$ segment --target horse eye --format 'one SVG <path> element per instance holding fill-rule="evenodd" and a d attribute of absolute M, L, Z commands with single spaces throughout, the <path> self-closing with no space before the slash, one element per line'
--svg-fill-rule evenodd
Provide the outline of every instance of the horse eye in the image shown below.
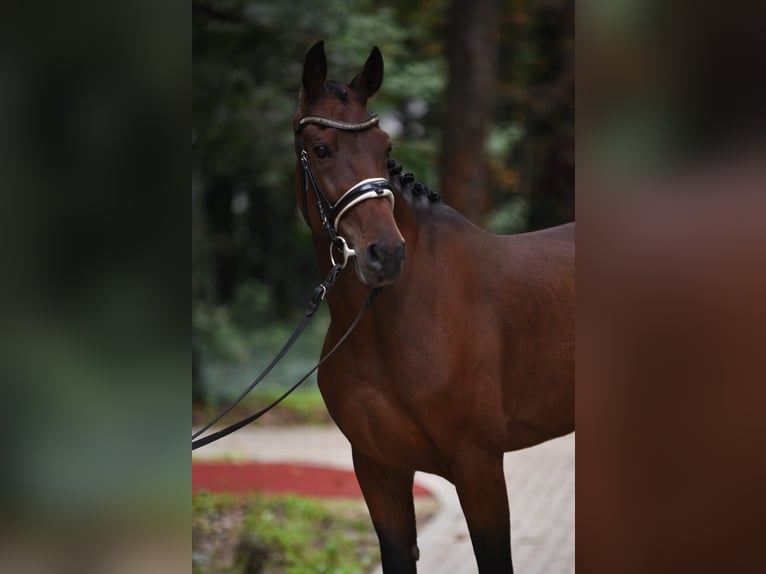
<path fill-rule="evenodd" d="M 330 150 L 328 146 L 324 144 L 319 144 L 313 147 L 314 152 L 318 158 L 325 158 L 330 156 Z"/>

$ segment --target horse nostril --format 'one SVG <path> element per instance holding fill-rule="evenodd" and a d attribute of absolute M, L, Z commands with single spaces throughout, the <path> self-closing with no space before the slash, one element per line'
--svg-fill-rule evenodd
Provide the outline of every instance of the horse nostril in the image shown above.
<path fill-rule="evenodd" d="M 367 260 L 370 265 L 378 269 L 382 266 L 382 261 L 381 250 L 377 243 L 373 243 L 368 246 L 367 251 Z"/>

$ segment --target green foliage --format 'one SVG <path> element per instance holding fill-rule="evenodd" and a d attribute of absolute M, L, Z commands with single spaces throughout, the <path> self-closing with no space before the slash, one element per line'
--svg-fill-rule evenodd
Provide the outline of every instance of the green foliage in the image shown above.
<path fill-rule="evenodd" d="M 241 497 L 201 493 L 192 498 L 193 573 L 198 574 L 210 574 L 228 572 L 247 574 L 251 572 L 279 572 L 287 574 L 365 574 L 379 559 L 377 539 L 363 503 L 359 501 L 330 501 L 291 496 L 276 496 L 252 495 Z"/>
<path fill-rule="evenodd" d="M 514 151 L 514 147 L 522 141 L 524 134 L 523 126 L 516 122 L 510 122 L 512 123 L 498 124 L 491 129 L 487 144 L 487 151 L 491 160 L 501 162 Z"/>
<path fill-rule="evenodd" d="M 514 234 L 526 231 L 529 208 L 528 197 L 518 194 L 510 200 L 494 209 L 489 216 L 486 225 L 487 230 L 493 233 L 500 234 Z"/>

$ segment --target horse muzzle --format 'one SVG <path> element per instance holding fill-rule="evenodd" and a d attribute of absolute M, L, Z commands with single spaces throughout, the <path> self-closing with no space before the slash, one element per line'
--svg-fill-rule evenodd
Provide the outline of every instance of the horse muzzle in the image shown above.
<path fill-rule="evenodd" d="M 358 274 L 363 283 L 371 287 L 381 287 L 395 283 L 399 278 L 402 272 L 406 258 L 406 250 L 404 241 L 398 240 L 390 243 L 376 242 L 369 243 L 361 254 L 357 253 L 356 261 Z"/>

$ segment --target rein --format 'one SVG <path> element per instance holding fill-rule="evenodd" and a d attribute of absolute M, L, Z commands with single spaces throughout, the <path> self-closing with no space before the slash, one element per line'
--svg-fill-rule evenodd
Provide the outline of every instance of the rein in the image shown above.
<path fill-rule="evenodd" d="M 279 404 L 296 389 L 328 359 L 329 359 L 348 337 L 358 324 L 367 308 L 369 308 L 382 288 L 378 287 L 371 290 L 367 298 L 363 304 L 354 320 L 343 335 L 328 353 L 309 371 L 286 391 L 271 403 L 253 414 L 207 436 L 193 440 L 229 412 L 259 383 L 292 345 L 319 306 L 315 307 L 309 316 L 307 311 L 308 320 L 304 319 L 299 327 L 293 334 L 288 342 L 278 354 L 272 362 L 246 390 L 224 411 L 211 421 L 192 435 L 192 450 L 196 449 L 216 441 L 257 420 Z M 333 270 L 341 268 L 336 265 Z M 324 294 L 319 302 L 324 299 Z"/>
<path fill-rule="evenodd" d="M 202 447 L 228 435 L 258 419 L 278 405 L 323 364 L 351 334 L 380 291 L 380 287 L 371 289 L 369 294 L 351 325 L 328 353 L 309 371 L 278 398 L 255 413 L 212 434 L 198 438 L 230 412 L 261 382 L 290 349 L 311 320 L 350 257 L 357 255 L 344 238 L 337 233 L 341 217 L 352 208 L 365 200 L 381 197 L 388 197 L 393 211 L 394 197 L 389 182 L 382 178 L 371 178 L 360 181 L 343 194 L 335 204 L 331 203 L 323 193 L 313 173 L 309 156 L 304 147 L 301 132 L 305 125 L 317 125 L 350 132 L 361 131 L 377 126 L 379 119 L 376 114 L 364 121 L 356 123 L 339 121 L 319 116 L 306 116 L 300 119 L 296 132 L 300 144 L 299 157 L 302 168 L 302 183 L 303 217 L 311 229 L 307 214 L 307 198 L 309 182 L 315 193 L 321 223 L 331 242 L 330 257 L 332 267 L 326 278 L 314 290 L 302 319 L 288 340 L 268 365 L 240 395 L 216 417 L 192 434 L 192 450 Z M 335 260 L 333 248 L 341 250 L 342 260 L 338 264 Z"/>
<path fill-rule="evenodd" d="M 340 265 L 334 265 L 326 279 L 316 287 L 309 301 L 303 317 L 301 321 L 288 340 L 267 366 L 245 390 L 225 409 L 209 422 L 192 434 L 192 450 L 209 443 L 213 440 L 200 439 L 198 442 L 194 440 L 223 418 L 255 388 L 284 356 L 305 329 L 315 314 L 325 297 L 328 289 L 334 284 L 341 269 Z M 266 410 L 270 410 L 277 403 L 273 403 Z"/>

